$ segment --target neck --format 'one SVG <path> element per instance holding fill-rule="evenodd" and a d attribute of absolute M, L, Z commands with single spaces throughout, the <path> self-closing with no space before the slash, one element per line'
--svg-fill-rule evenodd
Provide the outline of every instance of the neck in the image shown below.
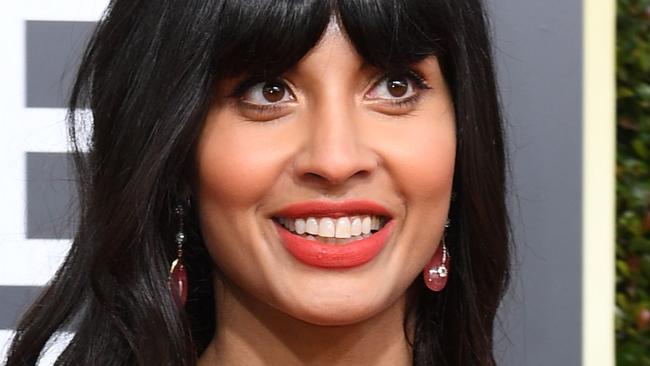
<path fill-rule="evenodd" d="M 308 323 L 290 316 L 251 296 L 232 284 L 224 284 L 216 280 L 215 292 L 217 299 L 217 330 L 210 344 L 199 360 L 198 366 L 221 365 L 326 365 L 330 366 L 341 365 L 410 365 L 412 361 L 411 347 L 407 343 L 403 326 L 405 314 L 405 296 L 379 314 L 358 323 L 340 326 L 321 326 Z"/>

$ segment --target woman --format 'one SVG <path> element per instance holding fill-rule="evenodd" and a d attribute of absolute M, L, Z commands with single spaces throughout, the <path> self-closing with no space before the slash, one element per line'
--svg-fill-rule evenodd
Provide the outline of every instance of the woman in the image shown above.
<path fill-rule="evenodd" d="M 81 208 L 79 229 L 66 262 L 20 324 L 8 357 L 8 365 L 34 364 L 48 339 L 58 330 L 73 329 L 75 336 L 58 360 L 63 365 L 493 365 L 492 332 L 496 311 L 508 279 L 508 233 L 504 194 L 504 144 L 486 25 L 481 0 L 344 0 L 139 1 L 114 0 L 99 25 L 85 55 L 72 96 L 69 117 L 79 173 Z M 84 144 L 83 134 L 90 129 L 93 137 Z M 83 118 L 88 107 L 92 110 L 92 121 Z"/>

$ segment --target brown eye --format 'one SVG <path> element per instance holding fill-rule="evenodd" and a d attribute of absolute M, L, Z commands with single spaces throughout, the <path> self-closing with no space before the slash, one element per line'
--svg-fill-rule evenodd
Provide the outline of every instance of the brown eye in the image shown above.
<path fill-rule="evenodd" d="M 387 89 L 389 94 L 394 97 L 397 98 L 403 97 L 408 91 L 409 87 L 409 83 L 407 79 L 400 79 L 396 78 L 387 80 Z"/>
<path fill-rule="evenodd" d="M 286 89 L 283 85 L 276 82 L 268 82 L 264 84 L 262 90 L 262 94 L 265 100 L 271 103 L 275 103 L 281 101 L 284 97 L 286 93 Z"/>
<path fill-rule="evenodd" d="M 407 75 L 394 75 L 392 76 L 386 76 L 377 82 L 370 91 L 366 94 L 366 98 L 373 100 L 398 101 L 405 100 L 418 94 L 421 89 L 425 89 L 428 87 L 422 86 L 422 88 L 414 78 Z"/>
<path fill-rule="evenodd" d="M 246 90 L 241 97 L 241 100 L 250 104 L 257 105 L 265 105 L 278 104 L 295 100 L 295 98 L 290 90 L 284 82 L 280 81 L 265 81 L 255 84 Z"/>

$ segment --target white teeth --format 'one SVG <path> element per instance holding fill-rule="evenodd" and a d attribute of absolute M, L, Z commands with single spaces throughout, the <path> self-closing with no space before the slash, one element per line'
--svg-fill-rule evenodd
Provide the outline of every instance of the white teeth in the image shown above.
<path fill-rule="evenodd" d="M 335 235 L 336 230 L 334 220 L 330 218 L 322 218 L 319 223 L 318 228 L 318 235 L 322 237 L 333 238 Z"/>
<path fill-rule="evenodd" d="M 351 236 L 351 224 L 350 219 L 346 217 L 341 217 L 343 218 L 339 218 L 336 222 L 336 228 L 335 237 L 338 238 L 350 238 Z"/>
<path fill-rule="evenodd" d="M 308 218 L 306 221 L 305 232 L 309 234 L 316 235 L 318 235 L 319 229 L 317 220 L 314 218 Z"/>
<path fill-rule="evenodd" d="M 335 219 L 326 217 L 320 218 L 311 217 L 294 219 L 282 218 L 278 218 L 278 222 L 287 229 L 300 235 L 308 234 L 308 238 L 316 236 L 323 238 L 332 238 L 328 241 L 334 241 L 335 238 L 342 239 L 365 236 L 380 229 L 384 223 L 384 219 L 378 216 L 354 216 L 350 217 L 342 217 Z"/>
<path fill-rule="evenodd" d="M 362 221 L 360 217 L 353 217 L 351 223 L 351 234 L 352 236 L 356 236 L 361 235 L 362 231 Z"/>
<path fill-rule="evenodd" d="M 295 222 L 295 232 L 298 234 L 304 234 L 305 232 L 306 223 L 304 219 L 296 219 Z"/>
<path fill-rule="evenodd" d="M 365 234 L 369 234 L 371 230 L 371 226 L 372 222 L 371 218 L 368 216 L 362 218 L 362 233 Z"/>

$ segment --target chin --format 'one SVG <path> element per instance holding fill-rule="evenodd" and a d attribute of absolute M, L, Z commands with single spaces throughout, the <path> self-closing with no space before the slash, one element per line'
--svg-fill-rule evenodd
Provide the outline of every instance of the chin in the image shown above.
<path fill-rule="evenodd" d="M 365 321 L 371 318 L 389 307 L 389 305 L 383 306 L 376 304 L 370 304 L 366 301 L 350 301 L 350 299 L 334 299 L 330 300 L 321 300 L 316 304 L 311 303 L 302 305 L 296 304 L 288 311 L 288 315 L 310 324 L 320 326 L 342 326 L 351 325 Z"/>

